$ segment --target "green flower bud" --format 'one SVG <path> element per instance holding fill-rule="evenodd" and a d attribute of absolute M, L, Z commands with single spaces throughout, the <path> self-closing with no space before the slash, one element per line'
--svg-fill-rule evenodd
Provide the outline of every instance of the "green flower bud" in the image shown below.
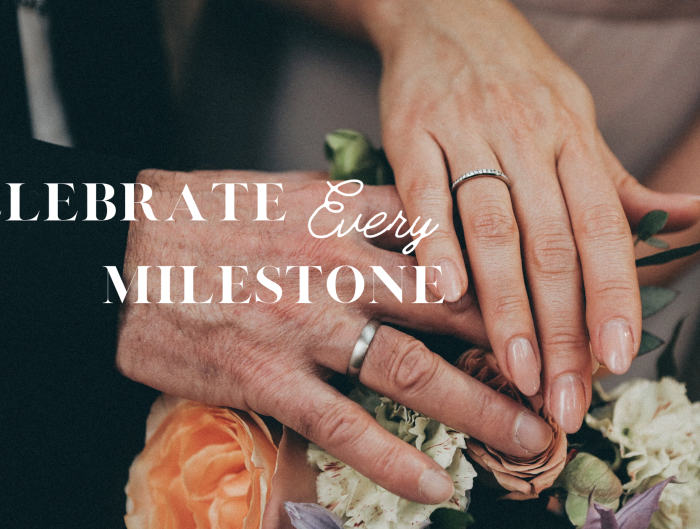
<path fill-rule="evenodd" d="M 595 487 L 593 500 L 601 504 L 610 504 L 619 499 L 623 491 L 621 482 L 613 472 L 607 463 L 590 454 L 581 452 L 567 465 L 557 481 L 557 485 L 563 487 L 570 493 L 586 498 Z"/>
<path fill-rule="evenodd" d="M 593 490 L 593 501 L 615 511 L 619 506 L 619 499 L 623 492 L 622 485 L 620 481 L 607 463 L 588 453 L 581 452 L 570 462 L 566 466 L 553 486 L 567 489 L 567 498 L 565 504 L 565 510 L 572 524 L 579 527 L 584 524 L 588 510 L 589 496 Z"/>
<path fill-rule="evenodd" d="M 393 184 L 393 173 L 382 150 L 374 148 L 369 139 L 360 133 L 352 130 L 341 129 L 327 135 L 324 147 L 326 157 L 330 164 L 330 175 L 333 180 L 342 180 L 357 179 L 368 185 L 382 185 Z"/>

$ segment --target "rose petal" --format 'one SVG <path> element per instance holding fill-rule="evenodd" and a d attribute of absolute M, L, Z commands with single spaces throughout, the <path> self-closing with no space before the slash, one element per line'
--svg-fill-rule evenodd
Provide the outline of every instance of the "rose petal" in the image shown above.
<path fill-rule="evenodd" d="M 128 499 L 125 520 L 128 529 L 175 529 L 195 527 L 260 529 L 262 525 L 262 514 L 271 492 L 270 485 L 276 464 L 277 450 L 263 421 L 256 414 L 215 407 L 165 396 L 155 402 L 148 423 L 148 436 L 145 448 L 132 464 L 126 489 Z"/>
<path fill-rule="evenodd" d="M 530 458 L 515 458 L 497 451 L 474 439 L 467 440 L 467 453 L 481 466 L 493 473 L 500 485 L 510 492 L 505 498 L 520 500 L 534 498 L 543 490 L 551 486 L 566 465 L 567 445 L 566 435 L 552 419 L 542 414 L 543 401 L 540 395 L 530 398 L 525 397 L 501 372 L 496 359 L 492 352 L 476 348 L 465 352 L 457 362 L 457 366 L 472 377 L 493 389 L 508 396 L 542 416 L 552 427 L 554 434 L 551 442 L 545 451 Z"/>

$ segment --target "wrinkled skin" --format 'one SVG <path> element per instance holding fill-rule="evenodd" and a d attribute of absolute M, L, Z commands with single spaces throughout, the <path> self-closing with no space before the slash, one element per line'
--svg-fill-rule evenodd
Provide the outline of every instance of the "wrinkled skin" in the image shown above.
<path fill-rule="evenodd" d="M 149 278 L 149 304 L 136 303 L 135 284 L 123 304 L 116 363 L 124 375 L 175 396 L 271 415 L 391 491 L 415 502 L 438 503 L 452 495 L 452 482 L 431 459 L 386 432 L 360 407 L 324 382 L 333 371 L 344 373 L 355 341 L 369 318 L 484 342 L 485 334 L 478 308 L 468 295 L 460 304 L 413 304 L 414 275 L 404 274 L 404 303 L 399 303 L 384 287 L 377 285 L 373 304 L 371 287 L 354 303 L 338 303 L 326 291 L 326 276 L 335 266 L 352 265 L 364 274 L 366 284 L 371 286 L 370 265 L 381 265 L 398 280 L 397 266 L 414 266 L 416 259 L 386 249 L 404 245 L 392 237 L 368 240 L 357 234 L 318 240 L 309 235 L 306 223 L 312 212 L 323 203 L 328 187 L 322 175 L 303 173 L 274 175 L 249 172 L 204 172 L 191 174 L 143 171 L 137 180 L 154 188 L 150 203 L 157 218 L 168 219 L 186 182 L 206 222 L 192 220 L 187 210 L 174 213 L 175 222 L 146 220 L 137 206 L 137 221 L 131 223 L 124 275 L 126 285 L 138 266 L 196 266 L 194 299 L 200 303 L 212 297 L 212 303 L 183 304 L 182 269 L 172 269 L 172 304 L 161 304 L 157 268 Z M 390 327 L 382 326 L 375 336 L 360 373 L 360 382 L 391 398 L 514 455 L 526 457 L 545 449 L 551 439 L 551 427 L 520 405 L 475 381 L 426 348 L 422 343 Z M 370 216 L 384 210 L 392 219 L 402 206 L 393 187 L 374 187 L 345 203 L 348 223 L 360 213 Z M 285 190 L 279 194 L 279 206 L 270 205 L 270 219 L 286 212 L 285 221 L 256 222 L 254 182 L 282 182 Z M 252 296 L 250 304 L 221 304 L 221 266 L 248 266 L 249 274 L 243 289 L 235 287 L 233 300 L 240 301 Z M 248 182 L 251 194 L 237 189 L 236 222 L 219 222 L 224 212 L 223 185 L 211 192 L 213 182 Z M 311 270 L 308 304 L 298 304 L 298 272 L 283 273 L 289 265 L 322 265 L 324 275 Z M 256 295 L 266 302 L 274 301 L 276 295 L 258 285 L 254 274 L 264 265 L 281 267 L 281 278 L 269 267 L 266 273 L 282 287 L 283 296 L 277 303 L 256 302 Z M 355 288 L 349 273 L 338 275 L 339 299 L 350 299 Z M 329 232 L 338 222 L 338 215 L 319 215 L 319 231 L 325 222 Z"/>

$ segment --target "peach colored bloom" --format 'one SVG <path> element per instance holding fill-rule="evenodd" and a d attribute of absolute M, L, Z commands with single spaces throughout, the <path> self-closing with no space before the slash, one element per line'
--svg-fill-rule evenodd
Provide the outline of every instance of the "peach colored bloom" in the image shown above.
<path fill-rule="evenodd" d="M 565 466 L 567 454 L 567 442 L 565 434 L 552 418 L 543 413 L 543 405 L 541 396 L 525 397 L 501 372 L 495 356 L 488 350 L 474 348 L 464 353 L 457 362 L 457 366 L 472 377 L 499 392 L 507 395 L 544 418 L 552 427 L 554 434 L 550 445 L 544 452 L 529 459 L 515 458 L 495 450 L 472 438 L 467 440 L 467 453 L 482 467 L 493 474 L 500 485 L 510 492 L 504 497 L 508 499 L 521 500 L 536 498 L 542 490 L 551 487 Z"/>
<path fill-rule="evenodd" d="M 271 484 L 277 458 L 277 450 L 264 423 L 256 414 L 211 406 L 163 395 L 154 404 L 148 419 L 146 445 L 143 451 L 132 463 L 126 488 L 127 498 L 127 511 L 125 522 L 128 529 L 261 529 L 265 506 L 271 495 Z"/>

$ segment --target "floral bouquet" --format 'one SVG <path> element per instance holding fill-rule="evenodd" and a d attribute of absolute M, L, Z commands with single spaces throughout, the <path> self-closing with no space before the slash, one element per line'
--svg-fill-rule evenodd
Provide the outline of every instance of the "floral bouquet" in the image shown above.
<path fill-rule="evenodd" d="M 675 380 L 673 350 L 682 321 L 657 362 L 661 381 L 632 380 L 607 393 L 597 384 L 592 406 L 580 431 L 568 437 L 545 411 L 541 396 L 526 397 L 503 375 L 492 352 L 472 347 L 458 357 L 457 367 L 484 384 L 518 401 L 551 424 L 554 434 L 547 450 L 531 459 L 514 458 L 363 387 L 355 387 L 348 396 L 363 406 L 386 430 L 433 458 L 453 478 L 454 495 L 442 505 L 423 505 L 405 500 L 378 486 L 341 461 L 292 432 L 249 412 L 220 408 L 166 396 L 158 398 L 148 417 L 146 447 L 130 467 L 125 521 L 128 529 L 249 529 L 288 527 L 299 529 L 391 529 L 414 528 L 456 529 L 475 528 L 692 529 L 700 529 L 700 403 L 690 403 L 683 385 Z M 326 150 L 333 179 L 359 179 L 366 183 L 391 183 L 394 177 L 383 153 L 354 131 L 338 131 L 327 138 Z M 664 243 L 653 236 L 662 229 L 669 215 L 655 210 L 644 217 L 639 226 L 636 240 L 663 249 Z M 641 287 L 644 318 L 658 312 L 675 299 L 675 291 L 657 287 Z M 660 252 L 637 261 L 638 266 L 661 264 L 700 251 L 699 245 Z M 663 346 L 663 340 L 644 332 L 639 355 Z"/>

